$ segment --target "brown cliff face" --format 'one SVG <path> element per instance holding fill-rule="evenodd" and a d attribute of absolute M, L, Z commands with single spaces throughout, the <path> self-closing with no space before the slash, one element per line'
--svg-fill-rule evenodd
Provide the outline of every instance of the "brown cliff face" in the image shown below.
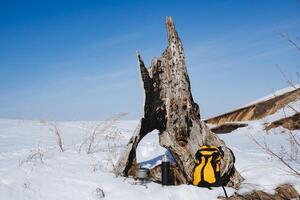
<path fill-rule="evenodd" d="M 300 128 L 300 113 L 297 113 L 292 116 L 280 119 L 273 122 L 265 128 L 267 129 L 265 130 L 269 130 L 281 126 L 289 130 L 299 130 Z"/>
<path fill-rule="evenodd" d="M 214 127 L 210 129 L 211 131 L 217 134 L 222 134 L 229 133 L 239 128 L 245 127 L 249 125 L 246 123 L 225 123 Z"/>
<path fill-rule="evenodd" d="M 216 125 L 221 125 L 225 123 L 233 122 L 248 121 L 261 119 L 265 117 L 275 113 L 278 110 L 286 106 L 290 103 L 296 100 L 300 97 L 300 88 L 299 88 L 292 91 L 284 93 L 284 94 L 276 96 L 273 98 L 263 101 L 258 102 L 254 104 L 229 112 L 215 117 L 210 118 L 204 121 L 207 122 L 205 123 Z"/>

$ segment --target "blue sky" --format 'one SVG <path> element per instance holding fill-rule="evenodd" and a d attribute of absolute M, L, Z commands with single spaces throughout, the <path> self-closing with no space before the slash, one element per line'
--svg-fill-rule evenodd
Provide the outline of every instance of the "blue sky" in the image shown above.
<path fill-rule="evenodd" d="M 204 118 L 236 108 L 276 90 L 288 86 L 280 71 L 284 72 L 288 78 L 295 78 L 295 72 L 299 71 L 300 55 L 280 34 L 288 34 L 291 38 L 300 37 L 300 0 L 257 0 L 166 1 L 145 1 L 141 0 L 123 1 L 106 0 L 100 1 L 67 1 L 63 0 L 53 1 L 11 1 L 0 0 L 0 118 L 67 120 L 95 120 L 107 118 L 121 112 L 128 112 L 127 119 L 137 119 L 142 115 L 143 93 L 140 82 L 135 54 L 136 50 L 140 51 L 147 65 L 151 62 L 152 57 L 160 55 L 167 45 L 164 21 L 166 16 L 172 16 L 184 46 L 194 99 L 200 106 L 201 113 Z"/>

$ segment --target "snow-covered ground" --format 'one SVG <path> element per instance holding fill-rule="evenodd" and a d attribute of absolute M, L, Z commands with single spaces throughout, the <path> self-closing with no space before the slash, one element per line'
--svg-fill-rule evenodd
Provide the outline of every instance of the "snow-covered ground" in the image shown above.
<path fill-rule="evenodd" d="M 139 121 L 119 121 L 108 129 L 103 130 L 104 122 L 60 122 L 32 121 L 0 119 L 0 200 L 7 200 L 55 200 L 59 199 L 68 200 L 95 200 L 100 199 L 96 188 L 102 189 L 105 194 L 105 199 L 144 199 L 168 199 L 172 200 L 187 199 L 191 200 L 196 199 L 215 199 L 224 193 L 220 187 L 210 190 L 187 185 L 164 187 L 155 183 L 149 183 L 145 186 L 140 185 L 130 178 L 115 177 L 111 171 L 121 152 L 131 136 L 136 126 Z M 270 192 L 277 186 L 284 183 L 291 183 L 295 185 L 297 190 L 300 191 L 300 181 L 287 173 L 285 167 L 277 160 L 272 158 L 255 144 L 252 137 L 260 141 L 265 140 L 272 149 L 279 152 L 282 145 L 288 145 L 288 137 L 284 128 L 278 128 L 268 134 L 264 131 L 264 123 L 283 117 L 286 113 L 293 112 L 286 107 L 285 112 L 279 111 L 273 115 L 261 120 L 248 122 L 250 126 L 238 129 L 228 134 L 219 135 L 233 151 L 236 157 L 236 167 L 245 179 L 239 191 L 241 193 L 256 189 L 260 189 Z M 158 156 L 164 153 L 165 149 L 159 146 L 157 133 L 153 132 L 144 138 L 138 148 L 137 158 L 139 162 L 150 160 L 159 161 Z M 57 138 L 53 126 L 56 125 L 62 137 L 64 152 L 61 152 L 56 142 Z M 89 141 L 89 137 L 95 129 L 99 131 L 92 146 L 90 155 L 86 153 Z M 232 188 L 227 188 L 228 195 L 235 192 Z M 292 104 L 299 109 L 299 101 Z"/>

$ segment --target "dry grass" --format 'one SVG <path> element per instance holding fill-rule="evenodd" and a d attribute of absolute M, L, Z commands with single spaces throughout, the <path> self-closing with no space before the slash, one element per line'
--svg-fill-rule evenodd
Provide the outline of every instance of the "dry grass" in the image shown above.
<path fill-rule="evenodd" d="M 61 134 L 61 132 L 59 128 L 57 123 L 53 122 L 51 123 L 47 123 L 51 126 L 50 130 L 54 132 L 56 136 L 56 142 L 59 147 L 62 153 L 63 152 L 64 152 L 63 144 Z"/>
<path fill-rule="evenodd" d="M 251 135 L 251 139 L 261 148 L 273 158 L 277 159 L 278 160 L 288 169 L 287 172 L 299 178 L 300 178 L 300 140 L 298 136 L 299 135 L 299 131 L 297 131 L 287 130 L 288 136 L 288 145 L 284 146 L 281 145 L 281 150 L 278 152 L 273 151 L 268 145 L 266 139 L 262 142 L 260 142 L 255 138 Z M 300 51 L 300 39 L 298 38 L 294 39 L 294 40 L 290 38 L 288 34 L 282 34 L 282 38 L 283 37 L 298 51 Z M 296 85 L 292 79 L 288 79 L 286 75 L 281 71 L 283 77 L 285 82 L 290 86 L 296 89 L 297 89 Z M 286 105 L 288 108 L 295 112 L 295 114 L 299 114 L 300 111 L 293 107 L 289 105 Z M 296 71 L 297 83 L 299 83 L 300 77 L 300 73 Z M 286 119 L 287 117 L 284 107 L 283 110 L 284 113 Z"/>
<path fill-rule="evenodd" d="M 39 147 L 37 149 L 31 150 L 28 156 L 24 159 L 19 161 L 19 166 L 21 166 L 26 163 L 30 163 L 30 162 L 35 164 L 38 163 L 44 164 L 44 160 L 43 159 L 44 155 L 44 151 Z"/>

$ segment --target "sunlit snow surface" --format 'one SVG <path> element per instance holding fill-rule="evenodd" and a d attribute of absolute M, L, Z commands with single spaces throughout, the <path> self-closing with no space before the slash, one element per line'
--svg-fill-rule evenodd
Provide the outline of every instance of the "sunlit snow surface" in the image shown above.
<path fill-rule="evenodd" d="M 29 121 L 2 119 L 0 125 L 0 200 L 55 200 L 59 199 L 68 200 L 92 200 L 97 199 L 96 188 L 104 189 L 106 199 L 126 200 L 143 199 L 168 199 L 172 200 L 187 199 L 191 200 L 195 199 L 215 199 L 224 193 L 220 187 L 210 190 L 189 185 L 166 187 L 153 183 L 148 183 L 147 187 L 139 185 L 131 178 L 115 177 L 111 172 L 113 165 L 117 160 L 137 125 L 139 121 L 119 121 L 113 127 L 98 134 L 91 154 L 86 153 L 87 147 L 85 143 L 86 139 L 101 122 L 58 122 L 57 126 L 61 133 L 65 151 L 61 152 L 56 143 L 56 136 L 53 130 L 53 126 L 50 122 L 40 121 Z M 245 179 L 239 191 L 241 193 L 256 189 L 262 189 L 271 193 L 277 185 L 284 183 L 291 183 L 295 185 L 297 190 L 300 191 L 300 181 L 288 174 L 285 167 L 278 161 L 270 157 L 253 142 L 253 137 L 260 141 L 265 140 L 274 151 L 280 151 L 281 145 L 286 145 L 288 141 L 286 130 L 280 127 L 267 134 L 264 130 L 264 124 L 273 120 L 281 118 L 284 113 L 293 113 L 286 108 L 285 112 L 279 111 L 273 115 L 261 120 L 250 122 L 248 127 L 238 129 L 228 134 L 219 135 L 233 151 L 236 157 L 236 167 Z M 158 133 L 154 131 L 143 139 L 138 148 L 137 159 L 146 166 L 151 166 L 159 164 L 161 155 L 165 153 L 165 149 L 159 146 Z M 300 108 L 299 103 L 294 101 L 293 106 Z M 229 194 L 233 193 L 234 189 L 226 188 Z"/>

